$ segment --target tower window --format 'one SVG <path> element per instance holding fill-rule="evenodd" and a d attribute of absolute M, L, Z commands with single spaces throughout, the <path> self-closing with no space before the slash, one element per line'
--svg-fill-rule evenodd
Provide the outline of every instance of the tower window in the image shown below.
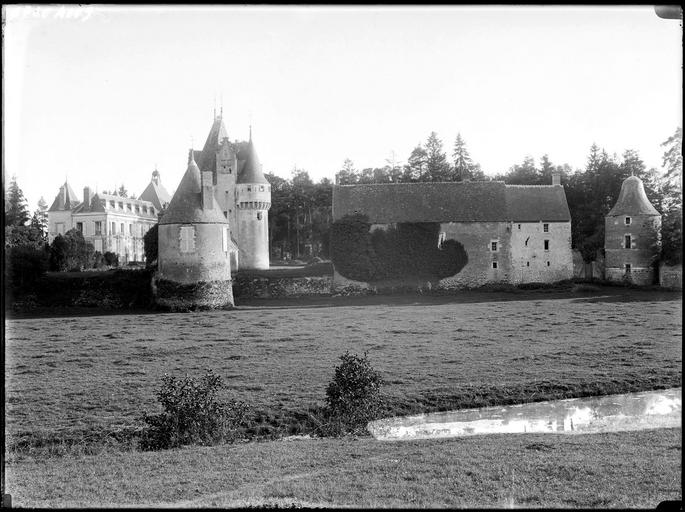
<path fill-rule="evenodd" d="M 518 224 L 518 230 L 522 229 L 521 228 L 521 224 Z"/>
<path fill-rule="evenodd" d="M 549 225 L 548 223 L 544 223 L 543 226 L 543 232 L 545 232 L 545 233 L 549 232 Z"/>
<path fill-rule="evenodd" d="M 548 267 L 550 266 L 550 261 L 548 261 L 546 262 Z"/>
<path fill-rule="evenodd" d="M 181 226 L 179 235 L 180 251 L 182 253 L 190 253 L 195 251 L 195 230 L 194 226 Z"/>
<path fill-rule="evenodd" d="M 497 261 L 493 261 L 492 263 L 492 267 L 493 269 L 497 269 L 498 267 L 498 263 Z"/>
<path fill-rule="evenodd" d="M 632 220 L 631 217 L 625 217 L 625 225 L 631 225 Z"/>
<path fill-rule="evenodd" d="M 251 192 L 251 186 L 247 186 L 247 191 L 250 192 Z"/>
<path fill-rule="evenodd" d="M 549 240 L 544 240 L 544 250 L 547 251 L 549 250 Z"/>
<path fill-rule="evenodd" d="M 490 248 L 491 252 L 497 252 L 498 250 L 498 241 L 496 240 L 491 240 L 490 244 Z"/>
<path fill-rule="evenodd" d="M 257 220 L 262 220 L 262 212 L 257 212 Z"/>
<path fill-rule="evenodd" d="M 526 266 L 529 267 L 530 266 L 530 262 L 528 262 L 530 261 L 526 262 Z"/>
<path fill-rule="evenodd" d="M 624 248 L 629 249 L 631 248 L 632 243 L 632 239 L 631 235 L 625 235 L 624 238 Z"/>
<path fill-rule="evenodd" d="M 626 274 L 631 272 L 631 265 L 630 263 L 626 263 L 624 266 Z"/>

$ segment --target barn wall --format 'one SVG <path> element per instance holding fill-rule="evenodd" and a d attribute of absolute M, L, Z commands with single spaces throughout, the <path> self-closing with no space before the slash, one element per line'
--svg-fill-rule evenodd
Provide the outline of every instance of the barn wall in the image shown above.
<path fill-rule="evenodd" d="M 571 229 L 570 222 L 512 222 L 511 227 L 510 247 L 511 261 L 511 284 L 539 282 L 550 283 L 573 278 L 574 273 L 574 265 L 571 247 Z M 543 249 L 545 240 L 549 241 L 548 250 Z M 546 224 L 549 231 L 543 230 Z"/>

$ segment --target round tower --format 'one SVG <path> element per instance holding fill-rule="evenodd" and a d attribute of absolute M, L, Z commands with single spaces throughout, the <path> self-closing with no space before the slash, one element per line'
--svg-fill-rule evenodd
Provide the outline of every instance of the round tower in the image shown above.
<path fill-rule="evenodd" d="M 250 129 L 250 135 L 245 162 L 236 184 L 236 198 L 237 244 L 239 248 L 239 261 L 240 269 L 269 269 L 268 211 L 271 205 L 271 186 L 264 176 L 253 143 Z"/>
<path fill-rule="evenodd" d="M 623 181 L 618 200 L 605 218 L 605 277 L 611 281 L 627 281 L 635 284 L 646 285 L 654 283 L 656 275 L 654 262 L 659 253 L 661 216 L 647 198 L 642 181 L 637 176 L 631 176 Z"/>
<path fill-rule="evenodd" d="M 216 201 L 211 170 L 201 173 L 194 159 L 194 153 L 191 149 L 187 170 L 159 223 L 158 246 L 158 269 L 153 283 L 157 302 L 174 310 L 201 308 L 220 308 L 233 306 L 233 299 L 229 251 L 231 246 L 228 220 L 224 216 Z"/>

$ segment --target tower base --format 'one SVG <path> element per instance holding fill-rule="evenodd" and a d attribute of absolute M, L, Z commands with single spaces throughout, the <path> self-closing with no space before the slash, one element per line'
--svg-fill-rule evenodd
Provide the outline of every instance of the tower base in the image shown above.
<path fill-rule="evenodd" d="M 155 275 L 152 282 L 153 294 L 157 305 L 171 311 L 230 309 L 234 307 L 234 303 L 232 287 L 232 280 L 201 282 L 190 284 L 186 284 L 159 278 Z"/>

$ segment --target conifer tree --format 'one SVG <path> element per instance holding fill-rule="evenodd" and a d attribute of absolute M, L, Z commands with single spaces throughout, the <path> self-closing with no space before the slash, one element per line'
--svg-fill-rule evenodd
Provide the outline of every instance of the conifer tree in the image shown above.
<path fill-rule="evenodd" d="M 458 132 L 455 142 L 453 154 L 455 175 L 456 181 L 462 181 L 465 179 L 472 179 L 473 177 L 474 164 L 466 147 L 466 145 L 460 134 Z"/>
<path fill-rule="evenodd" d="M 31 226 L 40 230 L 43 237 L 47 237 L 48 231 L 48 213 L 47 215 L 48 206 L 42 195 L 38 202 L 38 209 L 34 210 L 33 216 L 31 220 Z"/>
<path fill-rule="evenodd" d="M 445 153 L 443 150 L 443 143 L 438 137 L 436 132 L 431 132 L 426 142 L 426 177 L 421 181 L 449 181 L 450 167 Z"/>
<path fill-rule="evenodd" d="M 24 226 L 30 219 L 27 202 L 22 191 L 19 187 L 15 176 L 13 176 L 11 180 L 6 196 L 5 226 Z"/>

